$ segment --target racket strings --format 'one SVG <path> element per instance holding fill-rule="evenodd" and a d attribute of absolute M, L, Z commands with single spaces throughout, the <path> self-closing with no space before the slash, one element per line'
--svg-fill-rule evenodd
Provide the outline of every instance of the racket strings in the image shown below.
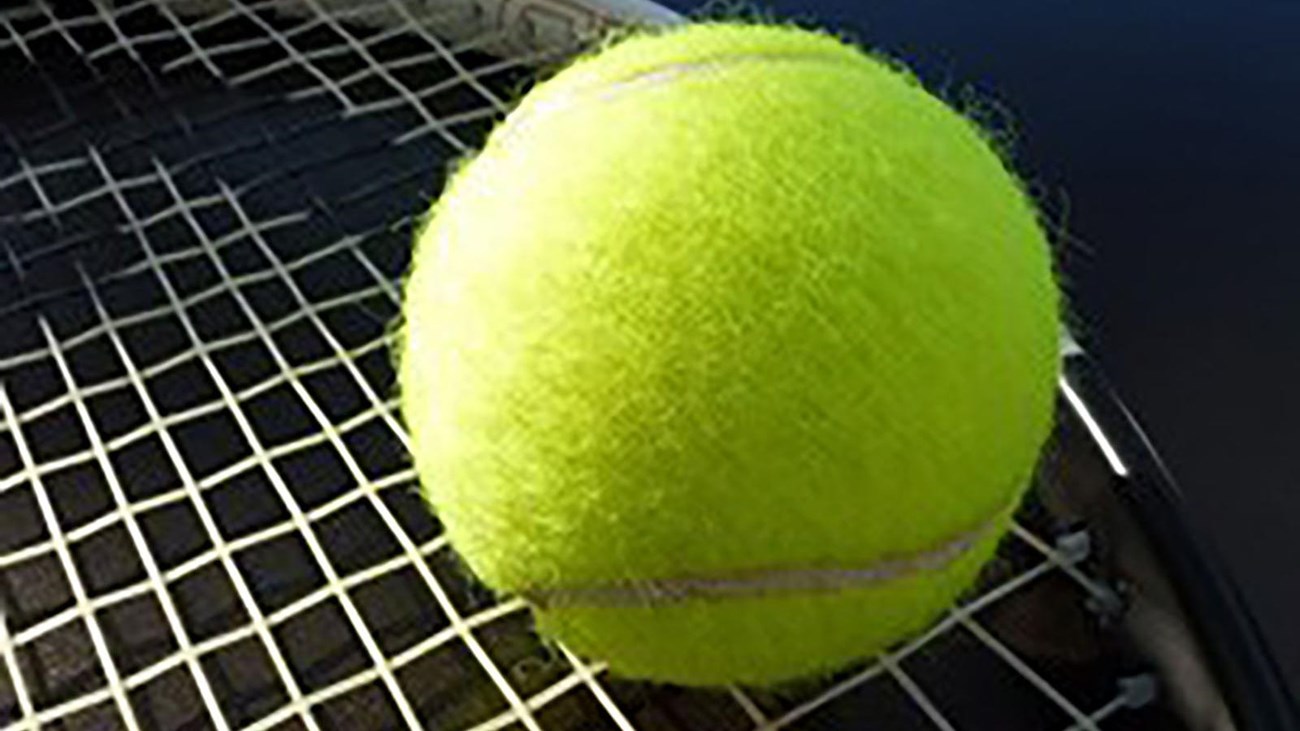
<path fill-rule="evenodd" d="M 0 15 L 0 81 L 18 110 L 0 117 L 0 560 L 0 730 L 59 724 L 90 728 L 737 728 L 829 727 L 853 716 L 920 728 L 969 726 L 990 693 L 1005 701 L 1003 715 L 1026 728 L 1097 728 L 1126 706 L 1114 676 L 1066 690 L 991 630 L 990 613 L 1055 577 L 1082 598 L 1105 587 L 1087 571 L 1086 553 L 1061 550 L 1055 526 L 1022 524 L 989 583 L 924 635 L 883 658 L 795 690 L 697 693 L 621 681 L 532 635 L 522 603 L 492 597 L 468 579 L 415 490 L 388 357 L 411 236 L 449 165 L 476 146 L 547 52 L 483 54 L 509 34 L 497 27 L 451 31 L 459 9 L 421 16 L 402 3 L 164 2 L 138 0 L 115 5 L 30 3 Z"/>

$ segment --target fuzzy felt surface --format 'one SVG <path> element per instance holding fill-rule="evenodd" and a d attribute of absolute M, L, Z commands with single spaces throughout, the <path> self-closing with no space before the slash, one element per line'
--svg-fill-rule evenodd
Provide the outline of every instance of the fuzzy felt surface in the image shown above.
<path fill-rule="evenodd" d="M 536 87 L 451 181 L 420 238 L 406 288 L 399 385 L 422 488 L 470 569 L 503 593 L 569 598 L 553 607 L 537 601 L 540 629 L 624 674 L 687 683 L 770 682 L 834 668 L 918 631 L 970 584 L 1007 525 L 1049 432 L 1058 367 L 1058 299 L 1049 250 L 1032 203 L 981 131 L 900 70 L 830 36 L 786 27 L 707 24 L 630 37 L 579 61 Z M 853 572 L 933 552 L 964 535 L 977 535 L 957 556 L 871 581 L 703 596 L 653 589 L 785 572 Z M 585 602 L 603 587 L 620 587 L 636 601 Z"/>

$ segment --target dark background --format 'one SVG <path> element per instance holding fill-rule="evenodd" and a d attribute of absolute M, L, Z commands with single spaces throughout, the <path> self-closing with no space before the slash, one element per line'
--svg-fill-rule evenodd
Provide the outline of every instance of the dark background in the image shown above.
<path fill-rule="evenodd" d="M 1041 197 L 1051 217 L 1071 234 L 1065 261 L 1080 337 L 1100 359 L 1181 483 L 1193 521 L 1227 564 L 1252 606 L 1294 689 L 1300 686 L 1300 420 L 1300 215 L 1300 1 L 1284 0 L 1250 2 L 1042 0 L 768 0 L 776 16 L 824 25 L 903 59 L 936 89 L 955 99 L 964 85 L 1007 108 L 1017 133 L 1017 166 Z M 689 0 L 669 0 L 680 11 L 697 6 Z"/>

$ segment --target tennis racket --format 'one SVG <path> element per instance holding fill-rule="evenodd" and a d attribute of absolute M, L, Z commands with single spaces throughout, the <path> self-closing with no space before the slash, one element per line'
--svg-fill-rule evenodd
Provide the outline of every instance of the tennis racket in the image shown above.
<path fill-rule="evenodd" d="M 494 596 L 466 576 L 418 493 L 396 400 L 389 352 L 414 230 L 454 162 L 475 149 L 532 79 L 614 25 L 678 23 L 676 15 L 643 0 L 71 0 L 28 0 L 0 8 L 0 730 L 70 729 L 529 729 L 1207 729 L 1297 729 L 1296 711 L 1238 595 L 1189 534 L 1169 475 L 1087 355 L 1067 339 L 1056 429 L 1031 497 L 980 584 L 924 634 L 830 678 L 774 689 L 693 690 L 624 680 L 534 636 L 522 602 Z"/>

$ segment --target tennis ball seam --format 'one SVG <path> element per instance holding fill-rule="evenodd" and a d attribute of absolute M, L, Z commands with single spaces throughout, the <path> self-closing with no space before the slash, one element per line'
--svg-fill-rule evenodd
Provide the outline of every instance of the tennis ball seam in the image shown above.
<path fill-rule="evenodd" d="M 641 71 L 622 78 L 604 79 L 602 83 L 579 86 L 554 97 L 543 98 L 507 117 L 499 132 L 501 142 L 507 142 L 521 133 L 537 120 L 589 102 L 607 103 L 632 93 L 682 79 L 703 72 L 724 72 L 753 62 L 814 64 L 842 68 L 855 73 L 862 72 L 858 65 L 859 58 L 824 51 L 815 53 L 751 53 L 712 57 L 696 61 L 676 62 Z"/>
<path fill-rule="evenodd" d="M 629 579 L 554 587 L 532 587 L 519 592 L 520 596 L 542 610 L 583 607 L 594 608 L 644 607 L 693 601 L 713 602 L 734 599 L 835 592 L 841 590 L 868 587 L 944 569 L 959 559 L 982 539 L 999 529 L 1004 513 L 1000 512 L 977 526 L 931 547 L 905 554 L 890 554 L 863 566 L 803 568 L 745 568 L 726 573 L 641 579 Z"/>

